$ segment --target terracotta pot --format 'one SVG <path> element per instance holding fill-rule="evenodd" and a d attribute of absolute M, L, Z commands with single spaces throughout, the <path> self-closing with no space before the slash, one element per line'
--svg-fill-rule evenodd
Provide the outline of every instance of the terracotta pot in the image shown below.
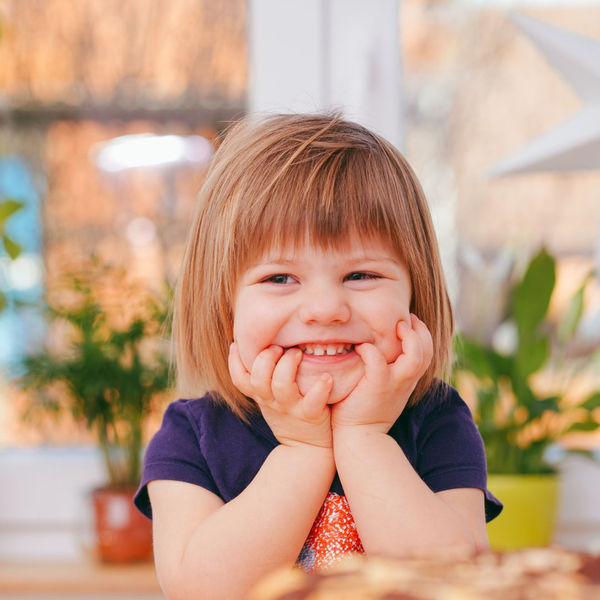
<path fill-rule="evenodd" d="M 123 563 L 152 559 L 152 523 L 138 511 L 133 504 L 134 488 L 100 488 L 93 491 L 91 495 L 95 511 L 95 526 L 98 556 L 101 561 L 113 563 Z"/>

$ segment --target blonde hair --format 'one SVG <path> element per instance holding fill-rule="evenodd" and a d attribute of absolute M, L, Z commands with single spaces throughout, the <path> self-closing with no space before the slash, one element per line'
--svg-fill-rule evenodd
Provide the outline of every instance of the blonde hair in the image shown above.
<path fill-rule="evenodd" d="M 201 391 L 209 391 L 215 401 L 226 402 L 237 416 L 245 421 L 256 408 L 232 383 L 228 369 L 228 351 L 233 338 L 233 307 L 238 279 L 248 266 L 272 247 L 301 245 L 308 237 L 312 243 L 324 249 L 345 247 L 353 235 L 386 241 L 407 266 L 412 282 L 411 311 L 424 321 L 432 335 L 434 347 L 433 360 L 411 396 L 409 406 L 417 403 L 432 386 L 435 377 L 447 375 L 451 358 L 453 316 L 444 280 L 436 238 L 426 200 L 416 176 L 399 151 L 388 142 L 360 125 L 344 120 L 339 114 L 317 115 L 282 114 L 259 118 L 246 117 L 229 128 L 199 193 L 174 299 L 174 333 L 179 390 L 196 397 Z"/>

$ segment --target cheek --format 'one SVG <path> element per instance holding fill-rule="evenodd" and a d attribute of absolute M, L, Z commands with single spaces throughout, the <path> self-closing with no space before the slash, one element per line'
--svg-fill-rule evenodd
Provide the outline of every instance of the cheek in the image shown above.
<path fill-rule="evenodd" d="M 234 340 L 237 344 L 242 362 L 248 371 L 250 371 L 258 354 L 274 342 L 275 336 L 277 330 L 273 319 L 269 319 L 269 315 L 255 309 L 249 310 L 242 306 L 236 310 L 234 314 L 233 333 Z"/>
<path fill-rule="evenodd" d="M 386 359 L 388 363 L 395 361 L 402 352 L 402 344 L 397 335 L 397 326 L 399 321 L 406 321 L 410 326 L 410 313 L 408 307 L 404 308 L 400 308 L 396 305 L 390 305 L 387 314 L 388 316 L 379 320 L 374 330 L 378 333 L 377 337 L 376 346 Z"/>
<path fill-rule="evenodd" d="M 250 371 L 255 359 L 258 354 L 257 347 L 257 341 L 252 333 L 252 331 L 240 324 L 240 320 L 236 320 L 234 323 L 233 333 L 235 342 L 236 342 L 242 362 L 247 370 Z"/>
<path fill-rule="evenodd" d="M 381 346 L 379 349 L 385 358 L 388 364 L 393 362 L 399 357 L 402 352 L 402 343 L 397 337 L 394 330 L 393 338 L 391 335 L 386 337 L 382 342 Z"/>
<path fill-rule="evenodd" d="M 248 325 L 249 316 L 242 306 L 236 304 L 234 312 L 233 333 L 233 338 L 237 345 L 242 362 L 249 372 L 257 353 L 254 350 L 256 343 L 252 330 Z"/>

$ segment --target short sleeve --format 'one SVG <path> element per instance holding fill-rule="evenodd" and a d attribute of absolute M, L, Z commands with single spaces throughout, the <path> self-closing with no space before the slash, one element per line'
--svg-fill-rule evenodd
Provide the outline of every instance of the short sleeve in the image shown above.
<path fill-rule="evenodd" d="M 197 402 L 201 400 L 179 400 L 169 405 L 164 415 L 161 427 L 151 440 L 145 452 L 142 480 L 134 498 L 135 506 L 147 517 L 152 519 L 152 511 L 146 485 L 151 481 L 162 479 L 180 481 L 201 486 L 217 495 L 220 495 L 201 450 L 200 439 L 200 423 L 197 417 L 194 417 L 188 406 L 189 402 Z"/>
<path fill-rule="evenodd" d="M 487 490 L 487 467 L 483 441 L 472 416 L 470 409 L 455 390 L 449 387 L 447 396 L 425 416 L 417 438 L 417 469 L 424 482 L 435 492 L 459 488 L 477 488 L 483 490 L 485 497 L 485 505 L 486 523 L 499 515 L 503 508 L 502 503 Z"/>

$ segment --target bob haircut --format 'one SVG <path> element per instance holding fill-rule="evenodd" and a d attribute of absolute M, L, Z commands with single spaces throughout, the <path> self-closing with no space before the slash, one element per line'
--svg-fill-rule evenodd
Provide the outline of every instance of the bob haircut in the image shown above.
<path fill-rule="evenodd" d="M 378 135 L 336 114 L 278 114 L 266 117 L 246 117 L 231 126 L 216 153 L 197 200 L 174 298 L 173 327 L 179 392 L 195 397 L 207 390 L 214 401 L 227 403 L 233 412 L 246 423 L 259 408 L 233 385 L 228 368 L 229 347 L 233 339 L 233 309 L 237 283 L 241 274 L 273 247 L 297 248 L 306 241 L 323 249 L 344 249 L 352 237 L 383 240 L 406 263 L 412 282 L 411 311 L 424 321 L 433 338 L 434 353 L 431 364 L 411 395 L 409 406 L 416 404 L 449 371 L 452 348 L 453 316 L 445 284 L 438 247 L 427 203 L 417 177 L 398 150 Z"/>

